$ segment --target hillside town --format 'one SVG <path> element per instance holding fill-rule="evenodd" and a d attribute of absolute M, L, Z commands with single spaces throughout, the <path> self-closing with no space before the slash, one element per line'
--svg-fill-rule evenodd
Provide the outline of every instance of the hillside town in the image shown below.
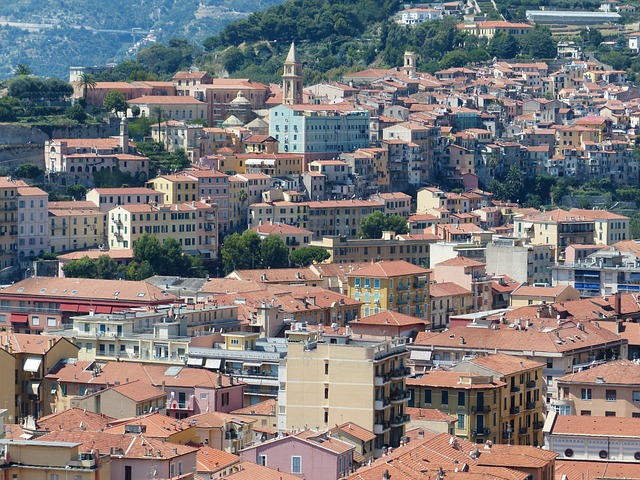
<path fill-rule="evenodd" d="M 219 77 L 195 68 L 175 72 L 170 80 L 87 81 L 103 67 L 71 67 L 72 102 L 99 109 L 115 91 L 127 103 L 109 118 L 113 135 L 82 134 L 48 137 L 38 155 L 44 183 L 10 174 L 0 181 L 0 297 L 0 477 L 7 479 L 78 480 L 246 480 L 569 480 L 640 479 L 640 243 L 636 202 L 568 188 L 587 184 L 628 191 L 640 185 L 640 89 L 621 71 L 584 56 L 578 44 L 558 43 L 564 54 L 551 61 L 495 60 L 425 73 L 416 52 L 404 51 L 402 65 L 345 73 L 339 81 L 308 84 L 298 46 L 294 41 L 281 61 L 281 83 L 265 84 L 250 78 Z M 562 12 L 564 23 L 615 21 L 617 1 L 596 12 L 527 11 L 527 23 L 467 18 L 474 7 L 458 1 L 403 9 L 393 21 L 409 27 L 451 16 L 466 18 L 455 28 L 479 37 L 521 36 Z M 145 143 L 187 160 L 176 168 L 157 168 Z M 150 137 L 140 143 L 130 130 L 144 117 L 150 122 Z M 632 33 L 627 47 L 638 52 L 640 34 Z"/>

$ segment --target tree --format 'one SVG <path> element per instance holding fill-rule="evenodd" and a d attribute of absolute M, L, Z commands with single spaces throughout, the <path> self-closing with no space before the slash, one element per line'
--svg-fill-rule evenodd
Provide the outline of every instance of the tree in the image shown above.
<path fill-rule="evenodd" d="M 276 235 L 268 235 L 267 237 L 261 240 L 261 256 L 262 260 L 261 264 L 261 268 L 284 268 L 289 266 L 289 253 L 288 248 L 282 239 Z"/>
<path fill-rule="evenodd" d="M 26 163 L 18 166 L 14 171 L 14 175 L 20 178 L 27 178 L 32 179 L 40 177 L 46 173 L 44 169 L 34 164 L 30 163 Z"/>
<path fill-rule="evenodd" d="M 454 50 L 445 54 L 440 61 L 440 66 L 442 69 L 446 69 L 454 67 L 462 67 L 467 64 L 468 60 L 468 56 L 466 52 L 461 50 Z"/>
<path fill-rule="evenodd" d="M 74 105 L 66 108 L 64 112 L 64 116 L 68 118 L 76 121 L 80 123 L 84 122 L 86 120 L 87 116 L 82 106 L 78 104 Z"/>
<path fill-rule="evenodd" d="M 62 267 L 65 277 L 74 278 L 97 278 L 97 266 L 95 261 L 86 256 L 83 257 L 83 258 L 69 262 Z"/>
<path fill-rule="evenodd" d="M 83 94 L 83 98 L 87 99 L 88 90 L 92 90 L 96 88 L 97 84 L 93 75 L 86 73 L 82 73 L 79 77 L 77 82 L 79 87 L 82 89 Z"/>
<path fill-rule="evenodd" d="M 489 53 L 494 57 L 510 59 L 515 57 L 518 53 L 520 49 L 520 45 L 515 37 L 509 34 L 500 33 L 494 36 L 489 43 Z"/>
<path fill-rule="evenodd" d="M 250 230 L 246 230 L 241 234 L 235 233 L 226 237 L 221 248 L 221 254 L 223 269 L 225 275 L 236 269 L 250 269 L 261 268 L 262 264 L 262 256 L 261 240 L 257 232 Z"/>
<path fill-rule="evenodd" d="M 161 126 L 162 120 L 164 116 L 164 111 L 160 105 L 156 105 L 151 109 L 150 116 L 154 116 L 157 120 L 158 128 L 158 143 L 162 143 L 161 140 Z M 168 139 L 168 134 L 167 137 Z"/>
<path fill-rule="evenodd" d="M 114 279 L 118 277 L 119 272 L 119 268 L 116 262 L 109 255 L 105 254 L 99 256 L 97 260 L 95 260 L 96 266 L 96 270 L 97 278 L 104 279 Z"/>
<path fill-rule="evenodd" d="M 314 263 L 320 263 L 330 258 L 330 253 L 322 247 L 312 246 L 303 247 L 291 253 L 289 259 L 291 263 L 299 267 L 306 267 Z"/>
<path fill-rule="evenodd" d="M 382 237 L 382 231 L 394 231 L 397 235 L 409 232 L 405 218 L 399 215 L 392 215 L 388 217 L 384 215 L 381 211 L 376 211 L 362 219 L 357 234 L 360 238 L 374 239 L 378 239 Z"/>
<path fill-rule="evenodd" d="M 555 58 L 557 54 L 557 49 L 549 28 L 541 25 L 536 25 L 536 27 L 525 34 L 519 41 L 523 51 L 527 53 L 532 57 L 550 59 Z"/>
<path fill-rule="evenodd" d="M 114 112 L 116 115 L 120 112 L 126 113 L 128 105 L 125 96 L 120 92 L 114 90 L 110 90 L 107 94 L 104 99 L 103 104 L 104 108 L 110 112 Z"/>
<path fill-rule="evenodd" d="M 75 200 L 79 201 L 80 200 L 84 200 L 86 195 L 87 189 L 82 185 L 68 185 L 65 192 Z"/>
<path fill-rule="evenodd" d="M 20 76 L 28 76 L 32 74 L 32 72 L 30 68 L 24 64 L 22 63 L 18 63 L 18 64 L 13 72 L 15 76 L 19 77 Z"/>
<path fill-rule="evenodd" d="M 162 262 L 163 250 L 162 246 L 156 236 L 151 234 L 145 233 L 133 243 L 134 260 L 139 263 L 145 262 L 145 261 L 149 263 L 155 272 L 157 265 Z"/>

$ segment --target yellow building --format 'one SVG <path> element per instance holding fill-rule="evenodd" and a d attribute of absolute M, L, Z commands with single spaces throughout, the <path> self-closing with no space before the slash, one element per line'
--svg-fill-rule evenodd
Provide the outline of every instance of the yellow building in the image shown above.
<path fill-rule="evenodd" d="M 404 435 L 405 426 L 410 420 L 405 411 L 408 399 L 405 381 L 408 371 L 405 367 L 407 351 L 404 339 L 398 338 L 389 341 L 379 342 L 352 342 L 340 343 L 310 342 L 289 343 L 286 363 L 286 382 L 281 381 L 278 400 L 279 416 L 278 430 L 290 430 L 312 425 L 320 429 L 351 422 L 375 433 L 374 456 L 380 457 L 384 446 L 397 446 Z"/>
<path fill-rule="evenodd" d="M 409 407 L 437 409 L 457 418 L 454 434 L 478 443 L 484 443 L 488 439 L 495 443 L 500 441 L 500 404 L 506 384 L 501 381 L 497 381 L 490 375 L 481 375 L 467 372 L 434 370 L 426 372 L 418 378 L 409 378 L 406 382 L 410 396 Z"/>
<path fill-rule="evenodd" d="M 49 239 L 51 252 L 55 253 L 76 250 L 86 248 L 96 248 L 105 244 L 105 214 L 93 202 L 83 201 L 67 201 L 63 202 L 49 202 L 49 223 L 50 231 Z"/>
<path fill-rule="evenodd" d="M 235 154 L 239 162 L 244 164 L 244 168 L 240 168 L 240 173 L 261 173 L 273 176 L 293 175 L 297 176 L 303 173 L 303 156 L 289 153 L 249 153 L 245 154 Z"/>
<path fill-rule="evenodd" d="M 173 204 L 194 201 L 199 201 L 198 188 L 198 179 L 186 174 L 173 174 L 171 175 L 161 175 L 151 180 L 147 183 L 147 187 L 160 192 L 163 196 L 163 203 L 168 204 Z"/>
<path fill-rule="evenodd" d="M 18 181 L 13 181 L 8 177 L 0 177 L 0 217 L 0 247 L 1 251 L 0 256 L 0 265 L 5 268 L 14 264 L 18 253 L 18 214 L 17 216 L 18 204 L 17 199 L 19 186 L 27 186 L 24 182 Z"/>
<path fill-rule="evenodd" d="M 506 21 L 501 20 L 497 21 L 483 21 L 472 23 L 467 23 L 459 24 L 458 28 L 473 35 L 489 39 L 493 38 L 497 34 L 511 35 L 517 38 L 521 37 L 534 28 L 532 25 L 521 23 L 513 23 Z"/>
<path fill-rule="evenodd" d="M 430 319 L 429 278 L 431 271 L 414 265 L 405 261 L 391 261 L 370 264 L 347 275 L 349 284 L 349 297 L 362 302 L 361 316 L 366 317 L 384 310 L 390 310 L 416 317 Z"/>
<path fill-rule="evenodd" d="M 542 392 L 545 385 L 545 381 L 542 370 L 546 365 L 540 362 L 524 358 L 501 354 L 493 354 L 464 361 L 452 368 L 456 371 L 467 371 L 482 375 L 492 375 L 494 381 L 504 383 L 497 413 L 498 418 L 499 436 L 494 441 L 516 445 L 528 445 L 539 446 L 543 444 L 542 429 L 544 421 L 545 401 Z"/>
<path fill-rule="evenodd" d="M 603 143 L 605 137 L 604 133 L 599 129 L 580 126 L 573 125 L 569 126 L 556 126 L 556 154 L 561 155 L 565 147 L 573 147 L 575 148 L 583 146 L 587 142 Z"/>
<path fill-rule="evenodd" d="M 173 238 L 179 242 L 184 251 L 207 258 L 216 258 L 218 243 L 217 236 L 217 221 L 216 206 L 194 201 L 187 203 L 168 205 L 123 205 L 110 210 L 108 214 L 109 223 L 108 244 L 110 249 L 127 249 L 132 248 L 135 241 L 146 233 L 155 235 L 161 243 L 169 238 Z"/>
<path fill-rule="evenodd" d="M 31 480 L 52 480 L 65 478 L 71 480 L 97 480 L 110 478 L 110 458 L 107 451 L 100 453 L 96 450 L 90 451 L 86 450 L 80 442 L 66 442 L 31 440 L 0 440 L 0 468 L 5 478 Z"/>

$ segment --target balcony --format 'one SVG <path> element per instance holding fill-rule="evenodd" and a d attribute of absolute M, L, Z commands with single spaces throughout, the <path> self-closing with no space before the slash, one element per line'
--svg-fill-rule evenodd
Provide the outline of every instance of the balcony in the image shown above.
<path fill-rule="evenodd" d="M 542 430 L 542 429 L 544 426 L 544 422 L 533 422 L 533 429 L 536 430 Z"/>
<path fill-rule="evenodd" d="M 376 399 L 374 402 L 374 410 L 383 410 L 389 406 L 391 402 L 390 403 L 390 398 L 386 397 L 383 399 Z"/>
<path fill-rule="evenodd" d="M 489 413 L 491 410 L 491 406 L 487 405 L 483 405 L 485 406 L 472 406 L 471 408 L 471 412 L 474 413 Z"/>
<path fill-rule="evenodd" d="M 398 284 L 397 286 L 397 290 L 408 290 L 408 288 L 409 288 L 407 284 Z"/>
<path fill-rule="evenodd" d="M 184 401 L 182 402 L 173 400 L 175 401 L 169 401 L 166 406 L 167 410 L 180 411 L 194 411 L 194 401 Z"/>
<path fill-rule="evenodd" d="M 526 409 L 529 410 L 534 410 L 536 407 L 536 402 L 527 402 L 526 405 Z"/>
<path fill-rule="evenodd" d="M 528 427 L 520 427 L 519 430 L 519 435 L 524 435 L 528 434 Z"/>
<path fill-rule="evenodd" d="M 385 384 L 390 382 L 391 378 L 389 374 L 383 374 L 381 375 L 376 375 L 374 378 L 374 386 L 382 386 Z"/>
<path fill-rule="evenodd" d="M 518 407 L 511 407 L 509 411 L 511 415 L 519 414 L 520 412 L 520 408 Z"/>
<path fill-rule="evenodd" d="M 485 428 L 481 429 L 477 429 L 472 431 L 471 434 L 474 437 L 481 435 L 487 436 L 491 434 L 491 432 L 489 428 Z"/>
<path fill-rule="evenodd" d="M 511 385 L 511 387 L 510 391 L 513 393 L 516 393 L 521 391 L 520 387 L 516 385 Z"/>
<path fill-rule="evenodd" d="M 390 427 L 390 423 L 388 422 L 381 422 L 383 423 L 378 423 L 374 424 L 374 428 L 373 433 L 376 435 L 381 435 L 388 431 Z"/>
<path fill-rule="evenodd" d="M 399 380 L 410 374 L 410 369 L 408 368 L 402 367 L 397 369 L 390 372 L 390 376 L 392 380 Z"/>
<path fill-rule="evenodd" d="M 390 422 L 391 427 L 398 427 L 403 425 L 409 423 L 410 419 L 410 417 L 407 413 L 403 415 L 399 415 L 391 419 Z"/>
<path fill-rule="evenodd" d="M 536 386 L 536 382 L 533 380 L 531 380 L 526 382 L 526 388 L 535 388 Z"/>
<path fill-rule="evenodd" d="M 405 402 L 403 401 L 408 401 L 410 397 L 409 392 L 405 390 L 406 391 L 400 391 L 392 393 L 390 397 L 390 401 L 395 404 Z"/>
<path fill-rule="evenodd" d="M 508 431 L 503 431 L 502 434 L 502 440 L 510 441 L 512 438 L 512 432 Z"/>

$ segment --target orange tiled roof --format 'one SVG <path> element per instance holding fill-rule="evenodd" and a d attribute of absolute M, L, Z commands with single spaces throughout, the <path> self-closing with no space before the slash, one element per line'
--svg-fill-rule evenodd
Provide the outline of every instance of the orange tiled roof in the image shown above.
<path fill-rule="evenodd" d="M 493 380 L 489 382 L 477 383 L 472 382 L 468 383 L 461 382 L 462 377 L 478 378 L 482 375 L 466 372 L 459 372 L 439 370 L 426 371 L 420 378 L 407 378 L 405 383 L 409 386 L 425 386 L 449 388 L 461 389 L 465 390 L 472 389 L 483 389 L 500 387 L 506 385 L 504 382 Z"/>
<path fill-rule="evenodd" d="M 360 270 L 352 272 L 348 276 L 388 277 L 392 277 L 412 275 L 428 275 L 430 270 L 419 267 L 405 261 L 382 261 L 365 266 Z"/>
<path fill-rule="evenodd" d="M 66 410 L 39 418 L 37 421 L 38 430 L 42 430 L 55 431 L 59 430 L 70 431 L 100 431 L 106 427 L 109 423 L 115 420 L 115 418 L 74 407 L 72 407 Z"/>
<path fill-rule="evenodd" d="M 533 369 L 540 368 L 545 366 L 543 363 L 528 359 L 499 353 L 476 358 L 469 360 L 469 362 L 503 375 L 511 375 Z"/>
<path fill-rule="evenodd" d="M 226 468 L 239 462 L 240 458 L 239 456 L 207 446 L 199 446 L 197 454 L 197 471 L 200 473 L 210 474 Z"/>
<path fill-rule="evenodd" d="M 577 416 L 575 415 L 556 415 L 554 423 L 551 432 L 552 435 L 586 435 L 594 437 L 631 437 L 636 438 L 640 437 L 640 419 L 636 418 L 620 417 Z"/>
<path fill-rule="evenodd" d="M 563 383 L 592 384 L 600 383 L 610 385 L 636 386 L 640 385 L 640 364 L 627 360 L 620 360 L 622 361 L 610 362 L 600 365 L 578 372 L 566 375 L 556 380 Z"/>

